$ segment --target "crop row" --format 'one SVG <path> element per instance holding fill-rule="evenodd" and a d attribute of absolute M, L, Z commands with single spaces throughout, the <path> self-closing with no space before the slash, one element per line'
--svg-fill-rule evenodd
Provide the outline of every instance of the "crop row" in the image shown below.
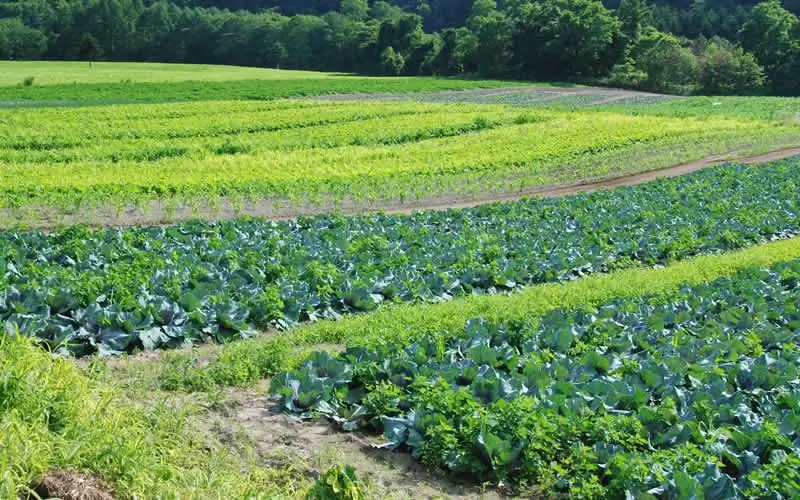
<path fill-rule="evenodd" d="M 79 108 L 43 108 L 28 110 L 9 110 L 0 113 L 4 144 L 8 147 L 24 146 L 26 142 L 38 139 L 45 145 L 52 141 L 56 147 L 59 142 L 73 142 L 80 144 L 98 140 L 174 139 L 210 137 L 283 130 L 367 119 L 453 110 L 481 111 L 480 107 L 473 105 L 448 107 L 439 105 L 411 104 L 394 108 L 375 103 L 360 105 L 352 103 L 308 101 L 235 102 L 220 102 L 165 104 L 149 104 Z M 63 127 L 63 120 L 80 123 L 81 127 Z M 484 111 L 503 109 L 499 107 L 485 108 Z M 230 113 L 233 106 L 238 112 Z"/>
<path fill-rule="evenodd" d="M 251 123 L 239 131 L 237 127 L 226 128 L 219 122 L 213 130 L 202 131 L 176 128 L 169 131 L 172 136 L 169 140 L 133 129 L 126 135 L 135 136 L 115 139 L 88 137 L 78 139 L 50 140 L 36 135 L 26 139 L 14 138 L 1 145 L 0 161 L 10 163 L 24 163 L 36 168 L 43 164 L 87 162 L 106 165 L 123 161 L 153 161 L 165 158 L 179 158 L 184 161 L 201 161 L 217 155 L 248 154 L 358 145 L 397 144 L 458 135 L 508 125 L 547 120 L 547 117 L 529 114 L 511 114 L 499 111 L 479 112 L 440 109 L 417 112 L 409 110 L 397 113 L 370 113 L 365 110 L 346 113 L 331 113 L 324 110 L 313 110 L 313 118 L 287 123 Z"/>
<path fill-rule="evenodd" d="M 542 107 L 547 108 L 596 106 L 608 103 L 631 105 L 635 106 L 656 104 L 673 100 L 673 97 L 663 95 L 633 94 L 626 96 L 613 91 L 605 92 L 591 91 L 587 92 L 577 88 L 573 93 L 567 93 L 562 90 L 556 91 L 544 89 L 534 92 L 530 91 L 483 95 L 466 92 L 462 95 L 456 94 L 433 94 L 421 96 L 423 100 L 432 102 L 467 103 L 502 104 L 517 107 Z"/>
<path fill-rule="evenodd" d="M 724 119 L 679 119 L 596 113 L 572 114 L 555 112 L 515 114 L 507 118 L 489 111 L 483 116 L 448 117 L 455 125 L 439 124 L 435 115 L 418 121 L 397 117 L 398 133 L 380 131 L 380 120 L 363 120 L 353 117 L 352 126 L 329 127 L 311 140 L 300 130 L 286 130 L 262 136 L 180 139 L 175 142 L 133 140 L 123 148 L 116 144 L 79 147 L 79 159 L 65 163 L 54 162 L 62 151 L 31 152 L 21 148 L 6 155 L 39 158 L 42 162 L 0 162 L 2 204 L 12 208 L 124 206 L 132 203 L 142 205 L 158 200 L 218 200 L 222 197 L 252 199 L 308 199 L 316 195 L 327 199 L 418 196 L 425 193 L 461 190 L 534 186 L 625 173 L 625 169 L 642 171 L 641 158 L 620 166 L 619 156 L 648 147 L 666 146 L 667 152 L 684 140 L 693 146 L 680 158 L 698 159 L 725 147 L 782 144 L 796 139 L 796 129 L 759 122 Z M 295 115 L 316 115 L 319 111 L 313 108 L 289 112 L 288 123 L 310 125 Z M 335 109 L 333 115 L 369 117 L 369 110 Z M 282 119 L 264 117 L 264 122 L 252 122 L 257 129 Z M 659 167 L 659 158 L 652 159 L 646 168 Z M 310 145 L 323 147 L 311 150 L 292 150 Z M 588 161 L 608 154 L 608 161 Z"/>
<path fill-rule="evenodd" d="M 752 246 L 719 254 L 706 254 L 687 258 L 664 266 L 623 269 L 567 282 L 536 284 L 508 294 L 462 296 L 446 302 L 397 304 L 365 314 L 347 316 L 338 320 L 306 323 L 281 335 L 261 336 L 217 347 L 209 351 L 175 351 L 167 353 L 158 365 L 150 365 L 149 370 L 155 373 L 162 388 L 170 390 L 198 391 L 223 386 L 247 386 L 283 371 L 298 367 L 312 349 L 319 345 L 356 345 L 373 348 L 391 345 L 406 346 L 434 332 L 445 342 L 459 337 L 469 319 L 479 317 L 489 322 L 511 324 L 534 324 L 552 310 L 596 307 L 613 300 L 653 296 L 652 302 L 669 300 L 684 286 L 698 286 L 754 268 L 768 268 L 780 263 L 800 258 L 800 238 L 791 238 Z"/>
<path fill-rule="evenodd" d="M 272 390 L 287 411 L 302 417 L 323 414 L 341 425 L 344 430 L 367 429 L 384 433 L 387 448 L 408 450 L 423 463 L 484 480 L 515 484 L 532 492 L 565 493 L 575 498 L 765 498 L 794 498 L 800 494 L 800 388 L 800 259 L 765 270 L 755 269 L 702 286 L 684 287 L 668 301 L 646 297 L 607 302 L 599 307 L 552 311 L 534 324 L 495 324 L 476 319 L 468 322 L 462 334 L 450 340 L 431 334 L 410 345 L 392 345 L 376 348 L 351 345 L 342 355 L 314 352 L 301 367 L 273 378 Z"/>
<path fill-rule="evenodd" d="M 564 280 L 584 275 L 643 264 L 652 266 L 699 253 L 722 251 L 774 239 L 788 238 L 800 231 L 800 157 L 760 167 L 727 166 L 629 188 L 559 199 L 529 200 L 442 212 L 425 212 L 407 216 L 322 217 L 278 223 L 257 219 L 210 223 L 194 222 L 162 227 L 93 231 L 78 227 L 48 234 L 11 232 L 0 234 L 0 268 L 6 269 L 0 288 L 0 318 L 10 327 L 76 354 L 121 352 L 139 348 L 171 347 L 199 341 L 245 336 L 255 327 L 275 326 L 285 328 L 301 322 L 372 310 L 384 302 L 438 301 L 465 294 L 503 292 L 526 284 Z"/>
<path fill-rule="evenodd" d="M 573 94 L 565 94 L 561 91 L 555 93 L 551 90 L 544 89 L 535 92 L 527 91 L 483 95 L 469 92 L 451 94 L 422 94 L 416 99 L 428 102 L 460 103 L 464 104 L 475 103 L 496 105 L 500 104 L 515 108 L 578 109 L 584 111 L 611 111 L 647 116 L 691 117 L 712 116 L 726 116 L 736 118 L 768 120 L 797 123 L 800 118 L 800 98 L 778 97 L 697 96 L 680 98 L 648 94 L 624 96 L 617 93 L 587 92 L 576 89 Z"/>

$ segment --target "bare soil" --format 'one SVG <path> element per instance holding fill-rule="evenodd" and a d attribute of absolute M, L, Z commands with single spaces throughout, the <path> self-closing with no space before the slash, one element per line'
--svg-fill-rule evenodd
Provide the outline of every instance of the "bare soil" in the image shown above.
<path fill-rule="evenodd" d="M 71 470 L 55 470 L 47 473 L 35 484 L 31 485 L 31 490 L 42 499 L 81 500 L 114 500 L 113 490 L 99 480 L 91 476 Z M 36 498 L 32 495 L 27 495 L 29 499 Z"/>
<path fill-rule="evenodd" d="M 312 99 L 319 100 L 349 101 L 354 100 L 371 101 L 414 100 L 443 99 L 454 98 L 466 101 L 496 96 L 533 94 L 543 96 L 542 101 L 572 96 L 602 96 L 606 98 L 586 105 L 610 104 L 619 100 L 637 97 L 660 97 L 666 99 L 679 99 L 683 97 L 613 88 L 574 86 L 567 85 L 563 87 L 526 86 L 499 88 L 447 91 L 443 92 L 410 94 L 406 93 L 365 93 L 333 94 L 311 97 Z"/>
<path fill-rule="evenodd" d="M 427 467 L 418 462 L 408 452 L 379 449 L 374 446 L 383 442 L 382 436 L 340 431 L 324 419 L 304 422 L 282 413 L 273 401 L 255 391 L 230 390 L 225 402 L 214 406 L 204 418 L 206 427 L 222 442 L 234 449 L 250 449 L 266 466 L 299 469 L 300 474 L 315 480 L 330 467 L 336 465 L 352 465 L 368 486 L 368 493 L 370 498 L 411 498 L 420 499 L 451 498 L 455 499 L 478 498 L 495 499 L 503 497 L 500 492 L 477 485 L 468 478 L 455 478 L 450 474 Z"/>

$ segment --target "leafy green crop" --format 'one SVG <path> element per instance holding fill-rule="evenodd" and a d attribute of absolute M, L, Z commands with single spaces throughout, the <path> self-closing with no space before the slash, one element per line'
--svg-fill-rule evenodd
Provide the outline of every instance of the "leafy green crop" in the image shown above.
<path fill-rule="evenodd" d="M 503 192 L 651 170 L 732 151 L 773 149 L 797 144 L 798 127 L 761 121 L 707 117 L 700 119 L 546 110 L 511 110 L 505 106 L 364 102 L 327 102 L 309 100 L 149 104 L 71 108 L 14 109 L 0 112 L 0 225 L 43 224 L 49 228 L 63 222 L 124 221 L 123 210 L 162 222 L 173 218 L 177 210 L 183 219 L 194 209 L 205 212 L 262 213 L 303 204 L 322 210 L 345 202 L 355 204 L 381 199 L 403 204 L 412 199 L 443 193 L 454 195 Z M 82 124 L 77 127 L 63 127 L 64 122 Z"/>
<path fill-rule="evenodd" d="M 287 411 L 301 416 L 326 415 L 347 430 L 364 428 L 383 432 L 388 449 L 407 449 L 422 462 L 481 479 L 514 483 L 583 498 L 737 498 L 796 498 L 800 490 L 800 394 L 800 259 L 765 270 L 754 269 L 701 286 L 683 288 L 667 302 L 654 302 L 648 297 L 612 301 L 599 307 L 552 311 L 539 321 L 525 324 L 489 324 L 478 318 L 468 322 L 462 335 L 450 340 L 428 335 L 409 346 L 360 347 L 357 342 L 337 357 L 324 352 L 312 354 L 300 368 L 273 378 L 272 390 Z"/>
<path fill-rule="evenodd" d="M 0 286 L 0 317 L 8 330 L 36 336 L 50 346 L 78 354 L 123 352 L 138 348 L 174 347 L 200 341 L 220 341 L 248 336 L 254 328 L 270 326 L 284 329 L 301 322 L 372 310 L 385 302 L 438 301 L 465 294 L 506 292 L 531 283 L 558 281 L 642 264 L 653 265 L 700 253 L 722 251 L 795 235 L 800 228 L 800 192 L 797 188 L 800 158 L 760 167 L 730 166 L 629 188 L 558 199 L 530 200 L 442 212 L 428 212 L 407 216 L 320 217 L 280 223 L 251 219 L 215 223 L 191 222 L 174 226 L 96 231 L 78 227 L 52 233 L 3 233 L 0 237 L 0 268 L 5 270 Z"/>

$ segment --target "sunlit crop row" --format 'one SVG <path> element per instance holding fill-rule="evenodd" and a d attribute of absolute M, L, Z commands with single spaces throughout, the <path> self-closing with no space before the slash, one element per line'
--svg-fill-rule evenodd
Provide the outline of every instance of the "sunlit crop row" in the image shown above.
<path fill-rule="evenodd" d="M 144 208 L 155 200 L 205 200 L 213 204 L 222 197 L 292 200 L 402 198 L 451 192 L 498 191 L 642 171 L 742 148 L 764 149 L 789 143 L 799 135 L 796 127 L 751 120 L 641 116 L 613 113 L 523 110 L 497 106 L 402 103 L 326 103 L 315 101 L 173 104 L 6 111 L 0 115 L 0 206 L 18 208 L 123 205 L 134 204 Z"/>

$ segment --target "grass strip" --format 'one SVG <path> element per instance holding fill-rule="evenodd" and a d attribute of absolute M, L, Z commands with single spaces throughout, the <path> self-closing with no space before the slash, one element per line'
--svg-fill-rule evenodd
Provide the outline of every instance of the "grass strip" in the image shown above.
<path fill-rule="evenodd" d="M 217 386 L 247 386 L 260 379 L 293 367 L 313 349 L 326 344 L 357 344 L 371 347 L 407 343 L 410 339 L 427 334 L 453 336 L 461 332 L 467 319 L 481 317 L 491 322 L 524 322 L 533 320 L 554 309 L 595 306 L 612 299 L 645 296 L 666 297 L 677 292 L 681 286 L 702 284 L 755 267 L 765 267 L 800 257 L 800 237 L 757 245 L 739 251 L 695 257 L 661 268 L 635 268 L 568 282 L 532 286 L 508 295 L 472 296 L 435 304 L 408 304 L 385 307 L 373 313 L 306 325 L 280 335 L 266 334 L 262 337 L 199 351 L 165 353 L 158 378 L 162 387 L 169 390 L 204 391 Z"/>

